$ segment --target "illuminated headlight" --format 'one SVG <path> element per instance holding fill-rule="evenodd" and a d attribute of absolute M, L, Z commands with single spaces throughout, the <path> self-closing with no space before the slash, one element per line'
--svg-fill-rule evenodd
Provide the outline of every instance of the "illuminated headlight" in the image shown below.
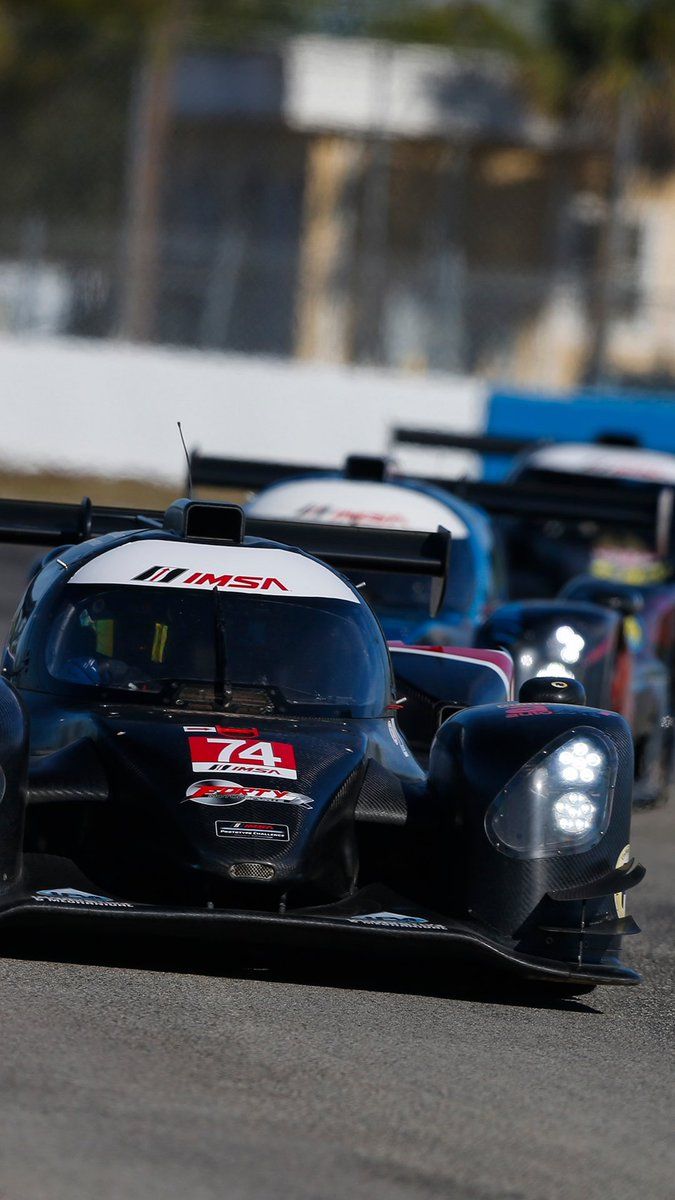
<path fill-rule="evenodd" d="M 574 674 L 564 663 L 552 661 L 542 666 L 537 672 L 536 675 L 541 678 L 551 677 L 574 678 Z"/>
<path fill-rule="evenodd" d="M 568 783 L 577 783 L 592 784 L 596 779 L 598 770 L 602 768 L 603 756 L 587 742 L 579 740 L 559 752 L 557 756 L 561 778 Z"/>
<path fill-rule="evenodd" d="M 559 656 L 564 663 L 577 663 L 585 646 L 585 639 L 570 626 L 565 625 L 560 627 L 556 630 L 555 639 L 559 647 Z"/>
<path fill-rule="evenodd" d="M 613 744 L 600 730 L 588 728 L 576 730 L 551 743 L 521 768 L 492 803 L 485 817 L 486 834 L 499 851 L 513 857 L 538 858 L 586 850 L 598 842 L 608 827 L 619 758 Z"/>
<path fill-rule="evenodd" d="M 569 792 L 564 794 L 555 801 L 553 806 L 554 820 L 558 828 L 568 833 L 586 833 L 592 826 L 596 810 L 596 806 L 582 792 Z"/>

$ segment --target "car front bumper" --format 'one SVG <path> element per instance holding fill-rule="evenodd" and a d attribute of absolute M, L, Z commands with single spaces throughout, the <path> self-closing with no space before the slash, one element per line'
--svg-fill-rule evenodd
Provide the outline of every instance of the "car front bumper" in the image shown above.
<path fill-rule="evenodd" d="M 608 984 L 628 986 L 641 982 L 641 975 L 612 958 L 601 963 L 569 963 L 527 954 L 476 925 L 436 914 L 402 915 L 392 908 L 396 898 L 389 895 L 384 898 L 387 907 L 383 912 L 381 896 L 373 897 L 371 891 L 320 909 L 295 910 L 285 913 L 138 904 L 110 898 L 96 900 L 14 893 L 0 901 L 0 931 L 42 929 L 58 937 L 60 932 L 91 932 L 198 940 L 261 947 L 295 947 L 314 950 L 331 949 L 355 953 L 427 956 L 479 969 L 500 972 L 542 982 L 585 985 Z"/>

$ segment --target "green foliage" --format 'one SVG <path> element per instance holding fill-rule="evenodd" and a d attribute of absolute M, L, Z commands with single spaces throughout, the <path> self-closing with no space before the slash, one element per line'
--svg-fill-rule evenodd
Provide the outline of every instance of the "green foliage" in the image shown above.
<path fill-rule="evenodd" d="M 675 5 L 672 0 L 610 0 L 546 0 L 544 7 L 544 36 L 555 52 L 562 67 L 557 104 L 563 112 L 577 101 L 612 110 L 625 89 L 630 89 L 649 103 L 654 100 L 659 90 L 664 101 L 673 85 L 675 66 Z"/>
<path fill-rule="evenodd" d="M 383 17 L 372 22 L 371 29 L 373 33 L 398 41 L 450 46 L 459 48 L 503 51 L 517 58 L 527 57 L 531 50 L 531 41 L 523 30 L 508 16 L 508 6 L 503 13 L 490 4 L 477 3 L 473 0 L 463 0 L 461 2 L 432 7 L 424 4 L 409 4 L 406 11 L 398 11 L 391 17 Z"/>
<path fill-rule="evenodd" d="M 639 102 L 643 127 L 667 149 L 675 108 L 675 0 L 502 0 L 450 0 L 442 4 L 416 0 L 219 0 L 0 0 L 0 96 L 3 187 L 0 197 L 0 216 L 4 212 L 57 212 L 114 219 L 122 204 L 125 151 L 132 85 L 137 66 L 162 29 L 173 23 L 176 45 L 216 46 L 246 44 L 307 30 L 363 34 L 474 51 L 497 51 L 519 64 L 524 87 L 539 107 L 562 115 L 589 110 L 613 129 L 620 97 L 628 90 Z"/>
<path fill-rule="evenodd" d="M 322 0 L 0 0 L 0 110 L 3 114 L 0 148 L 3 162 L 3 186 L 0 196 L 0 215 L 39 212 L 71 221 L 96 221 L 104 227 L 118 220 L 123 203 L 125 161 L 132 87 L 138 64 L 169 22 L 175 27 L 176 44 L 230 44 L 305 28 L 323 8 Z"/>
<path fill-rule="evenodd" d="M 621 96 L 628 89 L 639 99 L 646 122 L 672 124 L 675 107 L 675 0 L 531 0 L 510 0 L 499 6 L 474 0 L 431 5 L 412 1 L 403 8 L 372 23 L 373 32 L 392 39 L 472 50 L 492 50 L 502 52 L 520 64 L 522 79 L 535 105 L 562 116 L 586 110 L 612 125 Z"/>

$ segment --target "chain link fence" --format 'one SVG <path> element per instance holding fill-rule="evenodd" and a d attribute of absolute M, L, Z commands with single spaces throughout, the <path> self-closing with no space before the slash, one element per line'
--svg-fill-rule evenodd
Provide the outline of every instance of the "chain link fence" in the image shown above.
<path fill-rule="evenodd" d="M 384 238 L 377 254 L 354 243 L 338 264 L 323 270 L 320 288 L 303 278 L 301 239 L 262 238 L 244 219 L 226 222 L 221 229 L 164 228 L 159 241 L 151 341 L 201 349 L 379 364 L 409 371 L 447 371 L 537 387 L 557 387 L 583 382 L 592 353 L 593 316 L 598 304 L 607 305 L 603 376 L 625 382 L 668 387 L 675 375 L 675 289 L 655 289 L 645 298 L 637 272 L 625 272 L 608 286 L 596 273 L 503 270 L 469 264 L 461 245 L 421 245 L 415 254 L 396 249 Z M 13 334 L 107 338 L 123 337 L 129 265 L 123 227 L 73 223 L 67 225 L 34 217 L 0 227 L 0 330 Z M 303 335 L 310 286 L 309 309 L 323 308 L 323 335 L 312 347 Z"/>

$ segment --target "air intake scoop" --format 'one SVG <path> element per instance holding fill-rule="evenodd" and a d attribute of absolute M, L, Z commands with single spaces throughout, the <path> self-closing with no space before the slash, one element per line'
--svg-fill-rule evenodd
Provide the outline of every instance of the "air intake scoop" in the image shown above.
<path fill-rule="evenodd" d="M 164 514 L 163 527 L 166 531 L 175 533 L 185 540 L 204 541 L 212 543 L 220 542 L 237 545 L 242 545 L 245 529 L 245 516 L 242 508 L 238 505 L 213 502 L 194 501 L 187 499 L 181 499 L 173 503 Z"/>

